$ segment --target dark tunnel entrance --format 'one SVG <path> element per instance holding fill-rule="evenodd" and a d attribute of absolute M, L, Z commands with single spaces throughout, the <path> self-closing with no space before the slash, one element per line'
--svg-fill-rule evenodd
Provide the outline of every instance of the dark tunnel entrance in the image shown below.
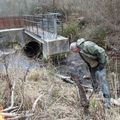
<path fill-rule="evenodd" d="M 24 46 L 24 48 L 23 49 L 25 53 L 28 57 L 42 57 L 42 43 L 34 42 L 36 41 L 32 41 L 28 43 Z"/>

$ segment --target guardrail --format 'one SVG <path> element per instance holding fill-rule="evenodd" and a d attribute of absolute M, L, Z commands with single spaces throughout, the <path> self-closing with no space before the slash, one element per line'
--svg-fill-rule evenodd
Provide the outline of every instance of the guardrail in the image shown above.
<path fill-rule="evenodd" d="M 58 19 L 56 15 L 49 15 L 43 14 L 45 15 L 30 16 L 32 15 L 26 16 L 24 16 L 23 20 L 25 25 L 25 29 L 38 35 L 41 36 L 42 39 L 52 39 L 50 38 L 54 39 L 57 38 L 59 28 L 60 29 L 62 29 L 62 22 Z"/>
<path fill-rule="evenodd" d="M 34 33 L 39 36 L 42 38 L 40 39 L 56 39 L 58 34 L 58 29 L 61 29 L 62 27 L 62 22 L 57 18 L 57 14 L 53 13 L 54 14 L 44 14 L 36 15 L 32 16 L 34 15 L 17 16 L 1 17 L 0 20 L 0 29 L 4 29 L 19 28 L 23 27 L 30 32 Z"/>

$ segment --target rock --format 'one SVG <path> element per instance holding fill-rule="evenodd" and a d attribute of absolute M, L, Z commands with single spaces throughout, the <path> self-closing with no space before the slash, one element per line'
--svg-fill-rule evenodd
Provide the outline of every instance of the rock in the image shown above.
<path fill-rule="evenodd" d="M 111 98 L 110 102 L 111 100 L 111 104 L 118 106 L 120 106 L 120 98 L 116 100 L 116 99 Z"/>

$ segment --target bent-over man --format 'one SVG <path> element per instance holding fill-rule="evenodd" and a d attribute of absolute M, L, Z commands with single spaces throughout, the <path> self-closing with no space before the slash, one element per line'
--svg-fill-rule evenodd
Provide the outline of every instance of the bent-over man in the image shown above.
<path fill-rule="evenodd" d="M 99 89 L 101 89 L 104 97 L 104 106 L 107 108 L 111 107 L 110 106 L 110 94 L 109 85 L 106 79 L 106 71 L 105 67 L 107 63 L 107 56 L 104 49 L 103 48 L 99 46 L 95 43 L 91 41 L 88 41 L 83 38 L 79 39 L 78 38 L 77 42 L 74 42 L 70 44 L 70 50 L 76 53 L 79 53 L 81 57 L 87 64 L 89 68 L 90 74 L 91 72 L 92 84 L 93 89 L 96 93 Z"/>

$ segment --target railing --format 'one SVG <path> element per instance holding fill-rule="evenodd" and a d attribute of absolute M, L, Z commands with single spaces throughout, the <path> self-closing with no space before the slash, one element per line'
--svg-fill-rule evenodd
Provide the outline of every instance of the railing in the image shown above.
<path fill-rule="evenodd" d="M 15 28 L 19 28 L 23 27 L 30 32 L 35 34 L 39 36 L 40 37 L 42 38 L 40 39 L 48 39 L 46 40 L 56 39 L 58 35 L 58 29 L 61 29 L 62 27 L 62 22 L 57 18 L 57 14 L 55 13 L 51 14 L 42 14 L 34 16 L 30 15 L 20 16 L 16 17 L 18 16 L 2 17 L 0 19 L 0 29 L 6 29 Z"/>
<path fill-rule="evenodd" d="M 58 29 L 61 29 L 62 27 L 62 23 L 58 18 L 57 20 L 57 16 L 53 14 L 52 15 L 46 14 L 42 15 L 43 14 L 35 16 L 28 15 L 30 16 L 24 16 L 23 20 L 25 25 L 25 29 L 40 36 L 42 40 L 43 39 L 56 39 L 58 34 Z"/>

